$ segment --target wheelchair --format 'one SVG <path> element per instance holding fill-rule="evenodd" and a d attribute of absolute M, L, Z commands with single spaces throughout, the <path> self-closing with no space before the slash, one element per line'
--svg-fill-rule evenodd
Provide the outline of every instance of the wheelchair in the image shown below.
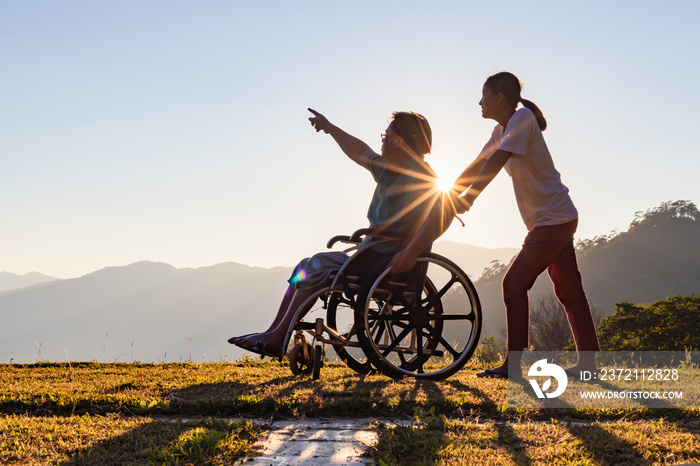
<path fill-rule="evenodd" d="M 376 371 L 392 378 L 414 377 L 418 379 L 441 380 L 453 375 L 462 368 L 472 355 L 479 341 L 482 324 L 481 306 L 475 288 L 467 275 L 455 264 L 443 256 L 430 252 L 421 254 L 413 271 L 401 275 L 391 274 L 389 267 L 366 276 L 347 274 L 348 266 L 377 244 L 400 241 L 395 238 L 374 235 L 371 229 L 361 229 L 348 236 L 335 236 L 326 244 L 329 249 L 340 242 L 350 246 L 343 251 L 351 255 L 338 272 L 330 277 L 327 284 L 304 301 L 296 311 L 283 346 L 287 349 L 293 340 L 294 344 L 289 354 L 290 368 L 295 375 L 311 374 L 314 379 L 319 379 L 326 345 L 332 346 L 337 356 L 350 368 L 361 375 Z M 324 311 L 326 316 L 309 320 L 305 320 Z M 366 235 L 372 239 L 371 243 L 361 245 Z"/>

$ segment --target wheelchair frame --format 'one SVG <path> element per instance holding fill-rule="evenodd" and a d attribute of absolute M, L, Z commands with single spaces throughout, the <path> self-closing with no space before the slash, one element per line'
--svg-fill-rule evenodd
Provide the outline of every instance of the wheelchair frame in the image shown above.
<path fill-rule="evenodd" d="M 350 236 L 335 236 L 326 244 L 330 250 L 338 241 L 352 246 L 343 252 L 355 251 L 332 278 L 330 285 L 322 288 L 307 298 L 296 310 L 283 345 L 286 350 L 293 337 L 295 345 L 290 352 L 290 366 L 294 374 L 311 374 L 315 380 L 320 377 L 324 346 L 329 343 L 346 365 L 361 374 L 376 370 L 392 378 L 410 377 L 428 379 L 445 379 L 460 370 L 472 355 L 479 341 L 482 323 L 481 307 L 477 293 L 469 277 L 453 262 L 435 253 L 425 253 L 418 258 L 419 267 L 406 274 L 393 275 L 388 268 L 371 277 L 349 276 L 344 273 L 352 261 L 369 248 L 398 239 L 379 235 L 377 240 L 360 247 L 364 236 L 376 237 L 371 229 L 359 229 Z M 330 326 L 328 320 L 337 321 L 338 306 L 341 302 L 352 309 L 353 325 L 347 331 Z M 318 318 L 313 322 L 302 321 L 301 315 L 307 313 L 320 298 L 323 302 L 323 308 L 327 311 L 326 320 Z M 451 327 L 463 326 L 465 331 L 457 334 L 466 337 L 465 341 L 448 342 L 443 334 L 445 324 Z M 458 300 L 463 301 L 458 312 L 445 312 L 444 300 Z M 436 276 L 444 277 L 446 271 L 449 278 L 446 283 L 435 284 Z M 305 333 L 312 337 L 311 345 L 306 340 Z M 351 355 L 348 348 L 360 348 Z"/>

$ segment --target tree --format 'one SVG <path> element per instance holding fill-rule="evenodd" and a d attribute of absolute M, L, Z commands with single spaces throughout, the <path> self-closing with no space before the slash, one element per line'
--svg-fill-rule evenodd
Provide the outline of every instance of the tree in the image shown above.
<path fill-rule="evenodd" d="M 646 305 L 639 306 L 628 302 L 616 302 L 615 314 L 603 320 L 598 329 L 599 339 L 601 343 L 601 349 L 609 351 L 671 351 L 700 350 L 700 296 L 692 295 L 678 295 Z"/>
<path fill-rule="evenodd" d="M 574 350 L 573 338 L 567 315 L 563 306 L 553 294 L 539 295 L 530 306 L 530 314 L 529 321 L 530 323 L 529 338 L 530 345 L 534 351 L 560 351 L 569 348 Z M 599 322 L 601 318 L 601 314 L 596 307 L 591 307 L 594 322 Z"/>
<path fill-rule="evenodd" d="M 566 313 L 563 307 L 553 294 L 538 296 L 530 306 L 530 315 L 529 342 L 531 347 L 537 351 L 559 351 L 566 347 L 572 337 Z"/>
<path fill-rule="evenodd" d="M 694 222 L 700 220 L 700 212 L 693 202 L 682 200 L 670 201 L 662 203 L 659 207 L 650 209 L 643 213 L 639 212 L 635 212 L 635 218 L 631 225 L 631 229 L 637 226 L 649 224 L 654 225 L 660 222 L 671 219 L 685 219 Z"/>

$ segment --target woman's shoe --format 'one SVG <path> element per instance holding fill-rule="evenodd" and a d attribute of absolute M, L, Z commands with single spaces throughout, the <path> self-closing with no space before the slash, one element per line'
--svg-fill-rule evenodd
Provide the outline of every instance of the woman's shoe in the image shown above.
<path fill-rule="evenodd" d="M 476 374 L 477 377 L 482 378 L 491 378 L 506 379 L 517 380 L 522 379 L 522 374 L 518 372 L 517 374 L 509 374 L 508 372 L 501 369 L 485 369 L 484 371 Z"/>
<path fill-rule="evenodd" d="M 492 369 L 487 369 L 482 372 L 476 374 L 477 377 L 482 378 L 489 378 L 508 379 L 508 373 L 503 371 Z"/>

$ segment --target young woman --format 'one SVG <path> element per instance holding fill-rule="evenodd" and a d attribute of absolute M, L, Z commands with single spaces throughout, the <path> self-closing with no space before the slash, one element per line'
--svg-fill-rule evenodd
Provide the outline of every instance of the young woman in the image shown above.
<path fill-rule="evenodd" d="M 556 295 L 565 308 L 579 355 L 579 363 L 566 371 L 572 374 L 593 368 L 593 352 L 600 350 L 589 305 L 583 287 L 576 259 L 573 238 L 578 222 L 578 213 L 555 167 L 542 134 L 547 122 L 536 104 L 521 97 L 521 84 L 518 78 L 510 72 L 501 72 L 489 77 L 483 86 L 480 103 L 483 117 L 497 122 L 490 139 L 477 157 L 455 182 L 456 193 L 464 193 L 455 199 L 456 212 L 461 213 L 468 211 L 481 192 L 504 167 L 512 179 L 517 204 L 528 232 L 521 250 L 505 275 L 503 282 L 503 293 L 506 310 L 507 346 L 513 367 L 519 367 L 519 361 L 512 361 L 513 356 L 528 347 L 529 316 L 528 292 L 539 275 L 546 269 L 553 283 Z M 421 244 L 434 240 L 442 231 L 426 225 L 418 236 L 392 261 L 392 271 L 399 272 L 411 268 Z M 508 357 L 502 366 L 476 374 L 480 377 L 508 378 Z M 518 373 L 509 375 L 516 377 L 521 375 L 518 368 Z"/>

